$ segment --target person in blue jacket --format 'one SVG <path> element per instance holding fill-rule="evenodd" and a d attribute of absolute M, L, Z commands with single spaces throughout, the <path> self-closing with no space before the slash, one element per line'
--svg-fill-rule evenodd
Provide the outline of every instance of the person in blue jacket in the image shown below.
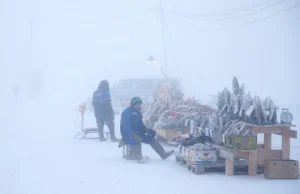
<path fill-rule="evenodd" d="M 150 144 L 151 146 L 158 154 L 162 159 L 167 159 L 171 155 L 172 155 L 174 151 L 165 151 L 164 149 L 156 139 L 156 132 L 152 129 L 147 128 L 142 121 L 142 117 L 141 110 L 142 101 L 139 97 L 135 97 L 131 99 L 130 106 L 122 112 L 121 117 L 120 131 L 123 139 L 124 143 L 130 146 L 132 151 L 133 158 L 138 158 L 142 157 L 141 150 L 141 143 Z"/>
<path fill-rule="evenodd" d="M 103 134 L 104 124 L 106 124 L 109 129 L 110 137 L 111 141 L 116 142 L 118 141 L 115 136 L 114 112 L 112 107 L 111 100 L 109 84 L 107 80 L 102 80 L 99 85 L 97 90 L 93 93 L 92 106 L 93 104 L 98 130 L 99 128 L 99 140 L 102 141 L 106 141 L 106 139 Z"/>

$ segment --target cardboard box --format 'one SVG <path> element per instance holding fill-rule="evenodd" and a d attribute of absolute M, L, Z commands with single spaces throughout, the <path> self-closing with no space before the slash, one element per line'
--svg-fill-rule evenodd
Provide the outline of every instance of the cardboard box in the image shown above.
<path fill-rule="evenodd" d="M 189 150 L 189 148 L 187 147 L 183 147 L 183 160 L 188 161 L 189 159 L 189 154 L 188 156 Z"/>
<path fill-rule="evenodd" d="M 264 177 L 268 179 L 298 179 L 299 177 L 299 162 L 294 160 L 269 160 L 265 162 Z"/>
<path fill-rule="evenodd" d="M 159 136 L 168 141 L 173 141 L 174 138 L 178 136 L 178 134 L 181 134 L 181 130 L 179 129 L 172 129 L 174 130 L 168 129 L 164 129 L 156 128 L 155 130 L 158 136 Z"/>
<path fill-rule="evenodd" d="M 228 149 L 245 150 L 256 150 L 257 146 L 257 136 L 225 136 L 225 147 Z"/>
<path fill-rule="evenodd" d="M 189 149 L 181 145 L 180 144 L 177 148 L 178 156 L 179 157 L 185 160 L 189 159 L 188 158 L 187 156 L 188 156 L 187 152 L 188 153 L 187 149 Z"/>
<path fill-rule="evenodd" d="M 189 149 L 189 153 L 188 155 L 189 157 L 188 162 L 191 164 L 205 165 L 206 164 L 213 164 L 217 163 L 217 150 L 195 150 Z"/>

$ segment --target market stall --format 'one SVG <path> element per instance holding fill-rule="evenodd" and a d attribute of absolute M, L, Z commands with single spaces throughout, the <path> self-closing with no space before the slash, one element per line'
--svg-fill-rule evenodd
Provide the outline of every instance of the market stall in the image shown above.
<path fill-rule="evenodd" d="M 209 106 L 200 104 L 197 100 L 191 98 L 186 100 L 183 98 L 183 94 L 180 89 L 178 82 L 166 82 L 158 85 L 155 91 L 154 90 L 155 101 L 149 105 L 145 113 L 144 117 L 144 121 L 147 126 L 154 129 L 157 133 L 160 138 L 164 139 L 169 142 L 180 142 L 181 139 L 188 137 L 194 126 L 202 127 L 207 127 L 210 115 L 216 110 Z"/>
<path fill-rule="evenodd" d="M 247 169 L 243 171 L 252 177 L 265 169 L 265 178 L 299 178 L 299 166 L 298 161 L 290 160 L 290 138 L 297 138 L 297 132 L 291 129 L 292 125 L 293 116 L 287 109 L 283 108 L 279 120 L 278 115 L 279 108 L 269 96 L 263 100 L 258 96 L 252 97 L 249 93 L 245 93 L 245 84 L 240 86 L 236 77 L 233 78 L 232 93 L 226 88 L 218 94 L 217 109 L 199 103 L 194 99 L 183 100 L 183 95 L 178 87 L 173 85 L 164 85 L 158 87 L 158 94 L 155 101 L 149 107 L 145 115 L 145 123 L 156 130 L 158 135 L 169 141 L 174 141 L 179 144 L 176 151 L 176 160 L 196 174 L 202 174 L 210 169 L 223 169 L 226 175 L 235 175 L 241 168 Z M 272 150 L 271 145 L 271 134 L 282 135 L 282 149 L 278 150 Z M 264 134 L 264 145 L 257 143 L 257 134 Z"/>

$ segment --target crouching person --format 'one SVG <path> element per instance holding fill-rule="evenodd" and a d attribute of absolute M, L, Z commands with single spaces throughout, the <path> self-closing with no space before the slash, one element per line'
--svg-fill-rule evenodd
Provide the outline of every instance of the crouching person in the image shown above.
<path fill-rule="evenodd" d="M 139 159 L 143 158 L 142 153 L 141 147 L 141 143 L 150 144 L 151 146 L 156 152 L 163 160 L 167 159 L 171 155 L 172 155 L 174 151 L 165 151 L 164 149 L 156 139 L 156 132 L 152 129 L 148 129 L 144 124 L 142 120 L 142 116 L 141 111 L 142 100 L 138 97 L 131 98 L 130 106 L 122 112 L 120 129 L 121 131 L 122 139 L 124 143 L 130 146 L 130 158 L 139 160 Z"/>

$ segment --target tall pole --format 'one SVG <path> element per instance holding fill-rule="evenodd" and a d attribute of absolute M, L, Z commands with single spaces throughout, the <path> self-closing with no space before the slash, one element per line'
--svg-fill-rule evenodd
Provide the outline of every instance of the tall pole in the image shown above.
<path fill-rule="evenodd" d="M 29 10 L 30 17 L 29 20 L 29 34 L 28 41 L 29 59 L 29 63 L 26 68 L 27 68 L 26 75 L 26 79 L 28 88 L 27 89 L 29 93 L 30 98 L 34 97 L 33 96 L 34 89 L 33 80 L 35 78 L 31 77 L 35 75 L 32 74 L 35 64 L 35 49 L 34 45 L 35 39 L 35 19 L 36 21 L 35 14 L 35 0 L 31 0 L 31 6 Z"/>
<path fill-rule="evenodd" d="M 159 70 L 160 68 L 160 70 L 163 74 L 166 79 L 166 80 L 170 80 L 169 79 L 167 75 L 163 69 L 153 57 L 154 56 L 150 56 L 148 59 L 148 62 L 153 62 L 156 66 Z"/>
<path fill-rule="evenodd" d="M 32 15 L 30 19 L 29 32 L 29 43 L 28 41 L 29 47 L 29 59 L 30 57 L 29 62 L 29 64 L 31 68 L 32 68 L 32 67 L 34 63 L 34 50 L 33 52 L 34 47 L 33 43 L 34 35 L 34 18 Z"/>
<path fill-rule="evenodd" d="M 161 22 L 161 26 L 162 24 L 161 29 L 162 38 L 163 48 L 164 60 L 164 64 L 165 68 L 164 68 L 167 73 L 167 57 L 166 46 L 165 31 L 165 23 L 166 25 L 165 19 L 163 5 L 163 0 L 160 0 L 160 8 Z"/>

